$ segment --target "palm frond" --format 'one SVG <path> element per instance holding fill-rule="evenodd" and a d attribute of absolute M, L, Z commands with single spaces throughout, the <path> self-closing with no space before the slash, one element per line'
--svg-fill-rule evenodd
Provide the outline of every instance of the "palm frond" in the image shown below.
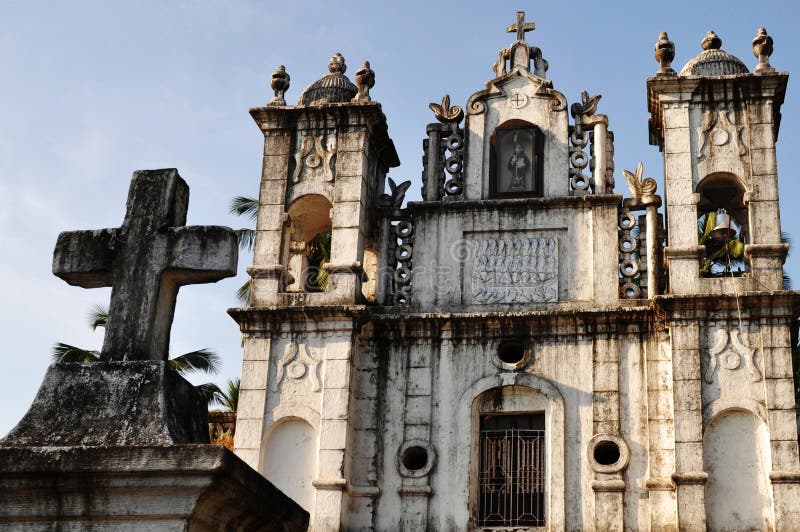
<path fill-rule="evenodd" d="M 248 251 L 252 251 L 255 243 L 256 231 L 253 229 L 246 228 L 242 228 L 235 231 L 240 249 L 243 249 Z"/>
<path fill-rule="evenodd" d="M 187 371 L 202 371 L 209 374 L 215 374 L 219 371 L 220 361 L 220 357 L 214 352 L 208 349 L 202 349 L 190 352 L 171 359 L 169 361 L 171 367 L 180 373 Z"/>
<path fill-rule="evenodd" d="M 88 315 L 89 324 L 93 331 L 100 327 L 104 327 L 107 325 L 108 317 L 108 307 L 103 306 L 98 304 L 93 307 L 90 311 Z"/>
<path fill-rule="evenodd" d="M 792 242 L 792 238 L 787 232 L 781 231 L 781 235 L 780 237 L 781 243 L 788 244 L 789 248 L 787 252 L 787 256 L 788 258 L 790 251 L 791 253 Z"/>
<path fill-rule="evenodd" d="M 241 216 L 246 216 L 252 220 L 256 220 L 258 211 L 258 199 L 242 196 L 236 196 L 231 201 L 229 209 L 229 213 Z"/>
<path fill-rule="evenodd" d="M 206 383 L 195 386 L 195 389 L 202 395 L 208 406 L 210 406 L 218 402 L 218 397 L 222 392 L 216 384 L 212 383 Z"/>
<path fill-rule="evenodd" d="M 250 277 L 237 289 L 236 296 L 240 303 L 246 306 L 250 306 L 251 296 L 251 287 L 252 285 Z"/>
<path fill-rule="evenodd" d="M 51 358 L 54 362 L 95 362 L 100 360 L 100 355 L 98 351 L 82 349 L 65 343 L 58 342 L 52 347 Z"/>
<path fill-rule="evenodd" d="M 232 412 L 237 412 L 240 387 L 240 378 L 228 379 L 225 391 L 220 390 L 219 394 L 216 397 L 216 402 L 225 408 L 226 408 Z"/>
<path fill-rule="evenodd" d="M 783 290 L 792 290 L 792 280 L 790 276 L 784 272 L 782 276 L 783 284 Z"/>

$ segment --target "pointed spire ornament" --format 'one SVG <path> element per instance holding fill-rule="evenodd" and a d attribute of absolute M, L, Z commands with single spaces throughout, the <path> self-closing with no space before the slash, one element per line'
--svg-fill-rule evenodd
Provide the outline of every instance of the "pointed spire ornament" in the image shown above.
<path fill-rule="evenodd" d="M 353 99 L 354 102 L 371 102 L 369 91 L 375 84 L 375 73 L 370 67 L 369 61 L 364 61 L 363 65 L 356 73 L 355 78 L 356 84 L 358 88 L 358 92 Z"/>

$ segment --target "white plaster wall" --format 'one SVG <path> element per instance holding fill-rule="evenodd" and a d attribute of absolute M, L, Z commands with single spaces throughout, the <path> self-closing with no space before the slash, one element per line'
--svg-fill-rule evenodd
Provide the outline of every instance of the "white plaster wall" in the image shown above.
<path fill-rule="evenodd" d="M 289 419 L 274 426 L 266 438 L 263 453 L 263 467 L 261 473 L 277 487 L 312 514 L 314 509 L 315 489 L 312 482 L 317 472 L 318 438 L 315 430 L 305 421 L 297 419 Z"/>
<path fill-rule="evenodd" d="M 706 517 L 709 530 L 715 531 L 736 530 L 773 530 L 773 521 L 771 513 L 771 490 L 767 475 L 770 468 L 769 436 L 766 427 L 754 413 L 735 410 L 722 413 L 707 427 L 704 439 L 704 463 L 709 476 L 706 488 Z"/>

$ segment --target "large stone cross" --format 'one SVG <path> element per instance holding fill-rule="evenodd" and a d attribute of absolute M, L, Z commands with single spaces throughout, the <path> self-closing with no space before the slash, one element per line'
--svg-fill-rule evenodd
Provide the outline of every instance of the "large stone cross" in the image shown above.
<path fill-rule="evenodd" d="M 507 28 L 507 32 L 512 33 L 516 32 L 518 41 L 525 41 L 525 33 L 535 30 L 535 24 L 530 22 L 524 22 L 525 12 L 519 10 L 516 14 L 517 22 L 511 25 Z"/>
<path fill-rule="evenodd" d="M 178 289 L 181 285 L 213 282 L 236 274 L 238 254 L 237 240 L 233 229 L 216 226 L 185 226 L 189 195 L 189 187 L 175 169 L 135 171 L 129 190 L 125 217 L 121 228 L 65 232 L 59 235 L 54 253 L 53 273 L 70 284 L 89 288 L 112 286 L 108 319 L 101 355 L 102 360 L 167 360 L 169 340 Z"/>

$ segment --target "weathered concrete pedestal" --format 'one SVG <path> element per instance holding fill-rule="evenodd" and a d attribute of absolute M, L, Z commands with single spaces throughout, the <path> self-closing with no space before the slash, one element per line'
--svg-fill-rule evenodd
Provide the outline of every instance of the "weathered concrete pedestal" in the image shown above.
<path fill-rule="evenodd" d="M 226 448 L 207 444 L 208 438 L 206 406 L 194 387 L 162 361 L 133 361 L 129 362 L 65 363 L 51 365 L 30 411 L 0 444 L 0 529 L 9 526 L 23 530 L 306 530 L 309 514 Z"/>

